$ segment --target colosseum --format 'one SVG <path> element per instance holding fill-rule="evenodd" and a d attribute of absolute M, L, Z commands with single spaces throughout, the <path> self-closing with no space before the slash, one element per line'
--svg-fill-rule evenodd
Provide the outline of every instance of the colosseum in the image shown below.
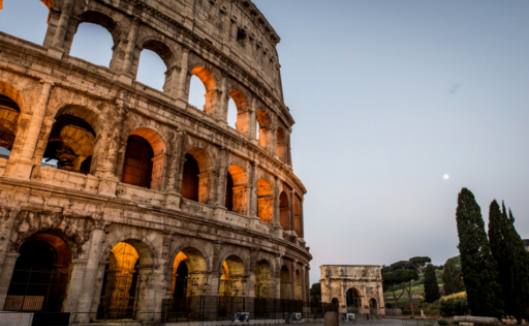
<path fill-rule="evenodd" d="M 71 325 L 112 324 L 117 320 L 130 325 L 154 325 L 182 321 L 231 319 L 236 312 L 250 312 L 250 319 L 283 319 L 286 313 L 300 312 L 308 301 L 309 250 L 303 238 L 303 197 L 306 190 L 292 169 L 290 139 L 294 121 L 283 98 L 277 47 L 280 38 L 257 7 L 250 0 L 32 0 L 48 8 L 47 28 L 42 46 L 0 31 L 0 263 L 0 306 L 4 312 L 31 313 L 36 318 L 66 318 Z M 70 54 L 80 25 L 96 24 L 107 30 L 113 42 L 109 66 L 96 65 Z M 159 90 L 137 81 L 141 53 L 146 49 L 155 52 L 166 66 L 163 88 Z M 189 103 L 191 80 L 198 79 L 203 87 L 204 103 L 200 108 Z M 228 121 L 229 111 L 235 109 L 235 123 Z"/>

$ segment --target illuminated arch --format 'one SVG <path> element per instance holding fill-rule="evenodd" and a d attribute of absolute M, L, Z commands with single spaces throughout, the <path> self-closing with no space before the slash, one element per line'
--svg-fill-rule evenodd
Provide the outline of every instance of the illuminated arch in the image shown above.
<path fill-rule="evenodd" d="M 280 204 L 279 202 L 280 214 L 280 223 L 281 227 L 285 230 L 289 230 L 291 229 L 290 222 L 290 207 L 287 193 L 284 191 L 282 191 L 279 198 Z"/>
<path fill-rule="evenodd" d="M 270 182 L 267 180 L 262 178 L 257 181 L 256 193 L 257 195 L 257 214 L 261 221 L 265 223 L 272 223 L 274 210 L 274 206 L 273 189 Z"/>
<path fill-rule="evenodd" d="M 191 71 L 191 75 L 199 79 L 203 86 L 204 98 L 204 102 L 203 107 L 197 107 L 197 109 L 200 109 L 209 114 L 213 113 L 215 109 L 215 104 L 217 101 L 217 96 L 216 92 L 217 88 L 217 84 L 214 76 L 212 72 L 206 68 L 202 66 L 195 66 Z M 189 102 L 194 93 L 200 92 L 201 91 L 193 88 L 198 86 L 194 84 L 190 84 L 189 90 L 190 98 L 188 101 Z M 189 103 L 192 105 L 195 103 Z"/>
<path fill-rule="evenodd" d="M 172 64 L 174 60 L 174 55 L 170 48 L 162 42 L 155 40 L 148 40 L 142 43 L 140 54 L 137 59 L 136 78 L 139 81 L 149 86 L 162 91 L 166 90 L 168 86 L 167 70 Z M 148 71 L 146 69 L 144 60 L 149 60 L 151 64 Z M 156 63 L 155 56 L 162 62 L 160 64 Z M 149 58 L 149 50 L 152 54 Z M 157 76 L 149 76 L 152 74 Z"/>
<path fill-rule="evenodd" d="M 250 117 L 248 107 L 248 101 L 246 97 L 239 89 L 233 89 L 228 93 L 230 101 L 235 105 L 228 106 L 228 118 L 230 115 L 235 116 L 234 125 L 230 125 L 242 134 L 247 135 L 249 131 L 249 119 Z M 229 112 L 233 110 L 236 112 Z"/>
<path fill-rule="evenodd" d="M 272 142 L 272 134 L 271 129 L 272 125 L 271 123 L 271 119 L 269 115 L 266 111 L 262 109 L 258 109 L 256 112 L 256 135 L 259 145 L 264 148 L 269 148 Z"/>
<path fill-rule="evenodd" d="M 208 171 L 209 161 L 205 150 L 199 148 L 195 148 L 188 151 L 184 156 L 182 175 L 181 194 L 184 198 L 203 203 L 206 203 L 208 199 L 209 181 Z"/>
<path fill-rule="evenodd" d="M 247 185 L 248 179 L 246 173 L 244 169 L 237 165 L 233 164 L 228 167 L 226 178 L 227 178 L 226 186 L 226 190 L 225 207 L 229 210 L 242 214 L 246 212 L 247 205 Z"/>

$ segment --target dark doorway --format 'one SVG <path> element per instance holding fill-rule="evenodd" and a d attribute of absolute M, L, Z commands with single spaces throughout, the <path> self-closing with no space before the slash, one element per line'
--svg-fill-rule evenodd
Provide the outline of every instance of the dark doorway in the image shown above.
<path fill-rule="evenodd" d="M 152 148 L 149 142 L 143 138 L 138 136 L 132 135 L 128 139 L 122 176 L 122 182 L 146 188 L 151 188 L 151 182 L 153 163 L 153 158 L 154 156 Z"/>
<path fill-rule="evenodd" d="M 4 308 L 5 310 L 24 311 L 34 311 L 57 312 L 61 311 L 66 292 L 69 276 L 71 258 L 69 249 L 66 243 L 60 238 L 56 236 L 47 234 L 40 234 L 26 241 L 21 247 L 19 252 L 20 254 L 15 265 Z"/>
<path fill-rule="evenodd" d="M 226 191 L 225 206 L 228 210 L 233 211 L 233 204 L 234 194 L 233 190 L 234 184 L 233 179 L 230 173 L 228 171 L 227 176 L 226 187 Z"/>
<path fill-rule="evenodd" d="M 181 195 L 185 198 L 196 201 L 200 200 L 199 199 L 199 167 L 198 163 L 192 155 L 186 153 L 184 163 L 183 172 L 181 192 Z"/>
<path fill-rule="evenodd" d="M 357 313 L 361 305 L 360 295 L 359 294 L 357 290 L 353 288 L 350 288 L 346 293 L 346 297 L 347 311 L 350 312 Z"/>
<path fill-rule="evenodd" d="M 173 297 L 174 299 L 174 307 L 176 312 L 187 312 L 187 291 L 188 269 L 186 262 L 181 262 L 177 268 L 174 293 Z"/>

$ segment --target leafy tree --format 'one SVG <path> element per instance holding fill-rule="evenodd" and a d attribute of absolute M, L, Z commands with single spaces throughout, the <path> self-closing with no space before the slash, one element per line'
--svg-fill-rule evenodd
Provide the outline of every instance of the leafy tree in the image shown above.
<path fill-rule="evenodd" d="M 470 310 L 473 314 L 481 316 L 493 316 L 500 317 L 503 313 L 503 302 L 501 293 L 501 287 L 498 281 L 498 272 L 495 260 L 492 255 L 490 247 L 484 227 L 484 223 L 481 214 L 480 208 L 476 201 L 472 192 L 464 187 L 459 194 L 456 216 L 459 240 L 459 247 L 464 282 L 467 292 L 467 297 Z"/>
<path fill-rule="evenodd" d="M 439 286 L 438 286 L 436 274 L 436 268 L 432 264 L 428 264 L 424 270 L 424 285 L 425 301 L 429 303 L 433 303 L 440 298 Z"/>
<path fill-rule="evenodd" d="M 321 307 L 322 302 L 321 301 L 321 286 L 320 282 L 318 282 L 313 284 L 312 285 L 309 292 L 310 296 L 310 305 L 313 307 Z"/>
<path fill-rule="evenodd" d="M 498 204 L 495 200 L 490 204 L 489 221 L 489 237 L 492 253 L 497 263 L 499 272 L 499 281 L 503 290 L 506 314 L 515 316 L 519 320 L 522 318 L 527 318 L 529 309 L 529 255 L 526 251 L 523 241 L 517 232 L 514 226 L 514 218 L 511 211 L 507 212 L 504 204 L 501 211 Z"/>
<path fill-rule="evenodd" d="M 422 272 L 423 271 L 426 264 L 431 263 L 431 258 L 426 256 L 417 256 L 409 259 L 410 262 L 414 265 L 418 272 Z"/>
<path fill-rule="evenodd" d="M 461 257 L 457 256 L 448 259 L 445 263 L 443 269 L 442 277 L 444 290 L 444 294 L 446 295 L 458 292 L 465 290 L 461 269 L 460 258 Z"/>
<path fill-rule="evenodd" d="M 391 292 L 394 303 L 397 303 L 404 294 L 407 293 L 411 314 L 414 315 L 414 307 L 412 297 L 412 282 L 419 279 L 418 269 L 418 265 L 409 260 L 407 261 L 403 261 L 399 261 L 383 268 L 382 272 L 384 288 Z"/>

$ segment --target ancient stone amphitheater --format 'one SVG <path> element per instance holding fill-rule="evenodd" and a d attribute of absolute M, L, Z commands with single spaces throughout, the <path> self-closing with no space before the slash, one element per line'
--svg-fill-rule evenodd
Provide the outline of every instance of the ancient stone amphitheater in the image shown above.
<path fill-rule="evenodd" d="M 293 172 L 290 153 L 290 136 L 294 120 L 284 102 L 276 47 L 280 38 L 254 4 L 247 0 L 48 0 L 41 3 L 50 9 L 43 46 L 0 32 L 0 307 L 5 311 L 27 312 L 69 319 L 70 324 L 107 324 L 116 321 L 134 324 L 154 324 L 179 321 L 231 319 L 236 312 L 250 312 L 250 319 L 280 319 L 290 312 L 301 311 L 308 298 L 309 250 L 303 239 L 303 196 L 306 189 Z M 81 24 L 96 24 L 105 28 L 113 39 L 112 58 L 107 68 L 69 55 Z M 166 65 L 164 89 L 156 90 L 136 80 L 142 50 L 154 51 Z M 188 99 L 191 78 L 198 78 L 204 86 L 204 107 L 191 106 Z M 228 123 L 229 102 L 235 103 L 235 124 Z"/>

